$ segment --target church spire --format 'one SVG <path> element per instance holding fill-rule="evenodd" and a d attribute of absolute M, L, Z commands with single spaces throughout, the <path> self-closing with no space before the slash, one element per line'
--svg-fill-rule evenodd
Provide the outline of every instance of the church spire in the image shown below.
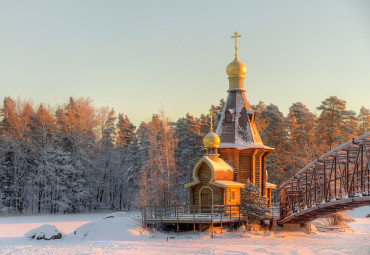
<path fill-rule="evenodd" d="M 237 33 L 239 32 L 235 32 L 233 36 L 230 37 L 235 39 L 235 59 L 227 66 L 226 71 L 229 77 L 229 90 L 240 90 L 245 91 L 244 86 L 244 74 L 245 76 L 247 70 L 245 65 L 240 61 L 239 61 L 238 57 L 237 38 L 242 36 Z"/>
<path fill-rule="evenodd" d="M 228 96 L 223 111 L 220 116 L 216 133 L 220 138 L 219 148 L 269 148 L 264 146 L 261 139 L 255 123 L 255 112 L 250 109 L 244 93 L 245 92 L 244 85 L 244 76 L 246 73 L 246 67 L 238 58 L 237 38 L 242 37 L 236 31 L 231 38 L 235 39 L 235 59 L 228 65 L 226 70 L 228 75 L 229 85 Z"/>
<path fill-rule="evenodd" d="M 232 35 L 230 38 L 235 38 L 235 58 L 239 57 L 238 56 L 237 39 L 239 37 L 240 37 L 242 36 L 237 33 L 239 32 L 235 32 L 233 37 Z"/>

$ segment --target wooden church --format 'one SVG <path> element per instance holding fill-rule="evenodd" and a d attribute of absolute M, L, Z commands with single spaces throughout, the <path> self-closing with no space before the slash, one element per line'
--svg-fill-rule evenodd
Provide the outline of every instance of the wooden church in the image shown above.
<path fill-rule="evenodd" d="M 205 155 L 195 164 L 193 171 L 193 181 L 185 186 L 189 191 L 189 201 L 191 205 L 199 206 L 199 212 L 208 212 L 209 209 L 202 209 L 217 205 L 236 205 L 240 204 L 240 200 L 241 190 L 248 181 L 259 187 L 261 191 L 261 196 L 266 196 L 270 204 L 271 202 L 271 190 L 276 189 L 276 185 L 267 182 L 268 176 L 266 166 L 266 158 L 273 148 L 264 145 L 261 139 L 255 123 L 255 111 L 250 109 L 245 95 L 244 82 L 246 71 L 246 66 L 238 59 L 237 50 L 237 38 L 241 36 L 236 33 L 230 38 L 235 38 L 235 59 L 227 66 L 226 70 L 229 81 L 229 87 L 227 99 L 223 111 L 219 117 L 219 121 L 216 132 L 211 132 L 206 135 L 203 140 L 206 151 Z"/>

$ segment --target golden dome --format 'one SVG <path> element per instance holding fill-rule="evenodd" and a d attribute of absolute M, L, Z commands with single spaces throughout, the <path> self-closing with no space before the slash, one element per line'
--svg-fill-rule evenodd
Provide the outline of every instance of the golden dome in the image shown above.
<path fill-rule="evenodd" d="M 244 77 L 244 74 L 245 76 L 247 70 L 245 65 L 240 61 L 239 61 L 237 57 L 227 66 L 226 71 L 229 77 Z"/>
<path fill-rule="evenodd" d="M 213 147 L 211 148 L 216 148 L 218 147 L 220 143 L 220 139 L 218 135 L 217 134 L 213 132 L 209 132 L 203 139 L 204 146 L 207 148 Z"/>

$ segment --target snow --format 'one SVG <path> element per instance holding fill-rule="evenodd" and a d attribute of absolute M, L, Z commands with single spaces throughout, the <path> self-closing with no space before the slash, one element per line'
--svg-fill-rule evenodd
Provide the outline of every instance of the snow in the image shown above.
<path fill-rule="evenodd" d="M 202 157 L 211 165 L 215 172 L 216 171 L 225 171 L 225 172 L 229 171 L 234 172 L 234 170 L 232 166 L 225 162 L 222 158 L 218 158 L 218 160 L 217 162 L 213 160 L 209 157 L 207 156 Z"/>
<path fill-rule="evenodd" d="M 105 240 L 138 241 L 147 239 L 148 237 L 147 233 L 144 233 L 142 229 L 134 219 L 128 217 L 126 213 L 122 214 L 116 213 L 118 214 L 112 214 L 99 220 L 88 223 L 79 227 L 70 235 L 67 237 L 73 240 L 81 240 L 98 241 Z"/>
<path fill-rule="evenodd" d="M 232 181 L 218 180 L 213 182 L 216 183 L 217 183 L 222 185 L 226 187 L 240 187 L 244 188 L 245 186 L 245 184 Z"/>
<path fill-rule="evenodd" d="M 370 218 L 360 218 L 349 225 L 356 231 L 352 233 L 342 233 L 334 231 L 323 232 L 313 235 L 309 235 L 298 232 L 277 232 L 273 233 L 260 231 L 255 233 L 245 233 L 242 228 L 234 232 L 228 232 L 226 226 L 221 234 L 220 228 L 216 229 L 212 240 L 210 232 L 195 233 L 191 231 L 179 233 L 169 232 L 143 232 L 139 224 L 140 216 L 139 212 L 129 212 L 125 214 L 116 213 L 108 215 L 96 214 L 75 215 L 25 216 L 0 218 L 0 228 L 3 233 L 11 233 L 13 225 L 20 225 L 24 232 L 18 236 L 0 235 L 0 254 L 369 254 L 370 248 Z M 70 226 L 75 225 L 76 233 L 70 233 L 59 240 L 29 240 L 22 235 L 30 230 L 29 223 L 43 225 L 42 218 L 53 224 L 67 222 Z M 87 224 L 80 223 L 90 220 Z M 87 236 L 83 235 L 88 231 Z"/>
<path fill-rule="evenodd" d="M 234 142 L 236 143 L 221 143 L 219 144 L 219 148 L 235 148 L 240 150 L 250 148 L 262 148 L 269 149 L 273 150 L 273 148 L 267 146 L 262 144 L 258 144 L 251 142 L 247 142 L 243 140 L 238 139 Z"/>

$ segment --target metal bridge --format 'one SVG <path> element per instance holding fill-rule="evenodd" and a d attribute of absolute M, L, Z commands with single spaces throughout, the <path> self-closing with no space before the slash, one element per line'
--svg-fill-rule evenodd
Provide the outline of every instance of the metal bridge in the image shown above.
<path fill-rule="evenodd" d="M 280 223 L 305 223 L 329 214 L 370 204 L 370 133 L 367 133 L 330 151 L 309 164 L 280 186 Z"/>

